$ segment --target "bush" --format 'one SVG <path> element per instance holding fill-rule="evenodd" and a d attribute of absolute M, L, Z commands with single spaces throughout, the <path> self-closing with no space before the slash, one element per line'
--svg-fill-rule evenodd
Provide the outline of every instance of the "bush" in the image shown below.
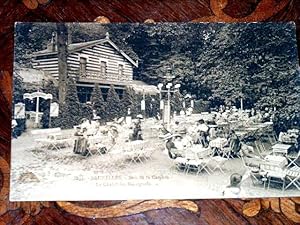
<path fill-rule="evenodd" d="M 81 103 L 80 116 L 82 118 L 86 118 L 90 120 L 94 119 L 93 118 L 93 106 L 91 104 Z"/>
<path fill-rule="evenodd" d="M 53 120 L 53 124 L 54 126 L 58 126 L 62 128 L 71 128 L 74 126 L 79 124 L 81 119 L 83 118 L 82 115 L 82 106 L 80 103 L 78 98 L 76 85 L 74 80 L 70 79 L 68 83 L 67 88 L 65 102 L 63 105 L 60 105 L 59 113 L 59 117 Z"/>
<path fill-rule="evenodd" d="M 102 119 L 105 119 L 107 117 L 106 108 L 106 104 L 103 98 L 103 95 L 101 90 L 98 84 L 96 84 L 91 95 L 92 109 L 96 110 L 96 114 Z"/>
<path fill-rule="evenodd" d="M 159 111 L 159 97 L 156 95 L 146 95 L 145 99 L 146 111 L 146 116 L 149 117 L 155 117 Z"/>
<path fill-rule="evenodd" d="M 113 85 L 111 85 L 108 91 L 107 96 L 107 106 L 106 110 L 107 114 L 107 119 L 109 120 L 113 120 L 111 119 L 117 118 L 121 116 L 122 116 L 122 110 L 120 99 Z"/>
<path fill-rule="evenodd" d="M 17 125 L 14 129 L 14 132 L 16 136 L 20 136 L 26 129 L 26 119 L 16 119 L 17 123 Z"/>
<path fill-rule="evenodd" d="M 210 110 L 210 102 L 208 101 L 201 100 L 197 100 L 195 101 L 194 102 L 194 113 L 197 113 L 206 112 Z"/>
<path fill-rule="evenodd" d="M 137 93 L 132 89 L 134 88 L 127 87 L 126 88 L 124 91 L 123 97 L 121 101 L 122 109 L 122 113 L 123 115 L 127 115 L 128 111 L 128 108 L 130 108 L 131 114 L 132 116 L 136 116 L 138 113 L 138 102 Z"/>

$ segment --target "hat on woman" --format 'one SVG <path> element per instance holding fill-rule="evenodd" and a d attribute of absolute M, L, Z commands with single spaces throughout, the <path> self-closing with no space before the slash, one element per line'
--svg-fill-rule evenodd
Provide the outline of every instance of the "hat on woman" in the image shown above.
<path fill-rule="evenodd" d="M 143 119 L 143 115 L 139 114 L 136 116 L 136 117 L 140 119 Z"/>

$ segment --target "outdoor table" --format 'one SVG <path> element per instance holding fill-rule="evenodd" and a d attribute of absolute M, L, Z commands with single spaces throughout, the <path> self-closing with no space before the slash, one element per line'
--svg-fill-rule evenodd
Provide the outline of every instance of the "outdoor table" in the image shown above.
<path fill-rule="evenodd" d="M 210 141 L 209 145 L 211 146 L 209 147 L 215 148 L 219 148 L 219 149 L 223 147 L 227 142 L 227 139 L 225 138 L 221 138 L 219 137 L 215 139 Z"/>
<path fill-rule="evenodd" d="M 282 156 L 270 155 L 269 155 L 265 157 L 265 160 L 260 163 L 260 174 L 266 179 L 264 182 L 264 188 L 267 180 L 268 180 L 268 188 L 269 188 L 272 178 L 276 178 L 282 180 L 284 183 L 285 176 L 286 174 L 285 169 L 288 162 L 286 158 Z M 284 184 L 283 187 L 284 189 Z"/>
<path fill-rule="evenodd" d="M 285 138 L 287 139 L 283 139 L 282 138 L 281 143 L 286 144 L 296 144 L 297 143 L 297 139 L 293 138 Z"/>
<path fill-rule="evenodd" d="M 272 155 L 267 155 L 265 158 L 266 161 L 274 166 L 278 167 L 282 169 L 286 166 L 287 166 L 288 162 L 286 158 L 284 156 Z"/>
<path fill-rule="evenodd" d="M 210 146 L 214 151 L 216 153 L 219 155 L 221 154 L 221 150 L 226 143 L 227 143 L 227 139 L 225 138 L 221 138 L 219 137 L 215 139 L 210 141 L 209 146 L 210 144 Z"/>
<path fill-rule="evenodd" d="M 289 144 L 276 143 L 278 144 L 276 144 L 272 146 L 272 150 L 274 154 L 277 153 L 283 154 L 287 155 L 288 154 L 288 150 L 293 146 Z"/>
<path fill-rule="evenodd" d="M 206 148 L 199 144 L 195 145 L 192 145 L 189 150 L 195 153 L 201 153 L 207 151 L 207 148 Z"/>

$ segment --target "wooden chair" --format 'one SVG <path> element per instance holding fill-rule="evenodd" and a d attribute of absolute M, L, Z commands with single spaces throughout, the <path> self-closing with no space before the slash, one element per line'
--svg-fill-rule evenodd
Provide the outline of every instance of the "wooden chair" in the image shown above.
<path fill-rule="evenodd" d="M 225 174 L 224 170 L 222 169 L 224 169 L 224 165 L 228 160 L 228 158 L 226 158 L 219 156 L 213 156 L 212 159 L 215 163 L 214 167 L 212 169 L 213 172 L 218 169 L 221 173 Z"/>
<path fill-rule="evenodd" d="M 143 141 L 139 141 L 139 140 L 137 141 L 127 142 L 126 146 L 128 147 L 124 149 L 124 155 L 128 158 L 130 163 L 134 163 L 135 164 L 144 162 L 143 161 L 144 156 L 145 158 L 145 151 L 144 146 L 145 142 Z"/>
<path fill-rule="evenodd" d="M 188 159 L 184 157 L 178 157 L 174 159 L 173 162 L 175 167 L 177 171 L 181 171 L 186 172 L 186 170 L 188 166 L 187 161 L 188 163 Z"/>
<path fill-rule="evenodd" d="M 286 177 L 289 182 L 287 186 L 284 188 L 287 189 L 292 186 L 296 187 L 299 191 L 300 189 L 300 167 L 298 166 L 294 166 L 294 167 L 286 169 Z"/>
<path fill-rule="evenodd" d="M 226 147 L 222 146 L 220 150 L 220 156 L 221 156 L 228 159 L 234 158 L 233 154 L 232 154 L 234 151 L 233 146 L 234 148 L 234 143 L 232 142 L 230 142 L 229 146 Z"/>
<path fill-rule="evenodd" d="M 190 160 L 189 159 L 186 163 L 187 166 L 186 173 L 190 172 L 192 170 L 196 171 L 196 175 L 198 175 L 200 172 L 204 170 L 205 171 L 209 174 L 211 174 L 212 171 L 209 166 L 210 161 L 211 163 L 213 151 L 212 149 L 208 147 L 204 151 L 198 152 L 194 152 L 194 158 Z"/>
<path fill-rule="evenodd" d="M 247 156 L 241 155 L 241 159 L 244 167 L 245 167 L 246 171 L 246 173 L 250 175 L 250 178 L 254 186 L 255 185 L 263 184 L 265 182 L 262 180 L 263 176 L 258 172 L 260 171 L 259 166 L 260 165 L 257 165 L 256 159 L 245 157 Z"/>
<path fill-rule="evenodd" d="M 286 188 L 285 186 L 286 184 L 285 180 L 286 178 L 286 171 L 274 164 L 271 164 L 267 162 L 260 164 L 261 171 L 262 170 L 266 172 L 266 176 L 268 181 L 268 185 L 267 187 L 269 190 L 271 182 L 274 183 L 281 184 L 282 186 L 282 190 L 283 192 Z"/>

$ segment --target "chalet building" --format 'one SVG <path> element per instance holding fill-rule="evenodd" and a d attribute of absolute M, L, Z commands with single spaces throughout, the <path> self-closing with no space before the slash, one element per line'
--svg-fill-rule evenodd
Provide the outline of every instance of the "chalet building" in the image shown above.
<path fill-rule="evenodd" d="M 133 88 L 138 92 L 142 91 L 146 93 L 154 94 L 158 93 L 156 87 L 148 85 L 143 82 L 139 81 L 133 79 L 133 70 L 138 67 L 138 61 L 133 59 L 112 42 L 107 32 L 105 39 L 103 39 L 86 42 L 68 44 L 67 49 L 68 53 L 67 58 L 68 76 L 76 78 L 77 84 L 78 95 L 81 102 L 86 102 L 90 100 L 91 93 L 95 84 L 98 83 L 102 91 L 105 98 L 110 85 L 114 85 L 117 92 L 121 95 L 125 87 L 129 86 Z M 58 58 L 57 45 L 54 36 L 46 49 L 33 53 L 31 57 L 33 68 L 48 72 L 55 78 L 59 79 Z"/>

